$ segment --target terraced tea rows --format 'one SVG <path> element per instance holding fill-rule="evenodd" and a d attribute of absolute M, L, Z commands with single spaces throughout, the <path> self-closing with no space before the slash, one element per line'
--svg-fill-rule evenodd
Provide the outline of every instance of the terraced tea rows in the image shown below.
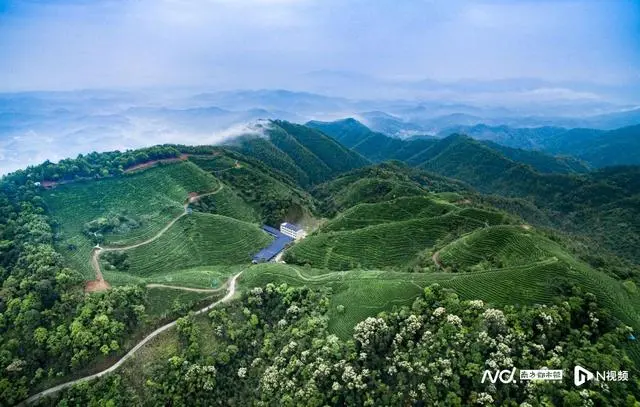
<path fill-rule="evenodd" d="M 451 267 L 456 271 L 463 271 L 473 266 L 483 262 L 488 266 L 495 268 L 516 266 L 539 261 L 543 259 L 553 257 L 558 249 L 552 251 L 552 244 L 541 236 L 530 232 L 519 226 L 507 226 L 501 225 L 478 230 L 451 243 L 439 251 L 439 260 L 444 267 Z"/>
<path fill-rule="evenodd" d="M 240 285 L 245 290 L 272 282 L 277 284 L 282 282 L 295 286 L 305 285 L 318 288 L 331 287 L 331 308 L 329 326 L 332 332 L 344 338 L 349 337 L 356 323 L 379 312 L 391 310 L 395 306 L 410 306 L 416 297 L 422 294 L 424 288 L 435 283 L 454 290 L 463 299 L 480 299 L 494 306 L 534 304 L 550 304 L 559 293 L 558 288 L 564 283 L 582 285 L 595 294 L 603 305 L 610 308 L 615 317 L 639 330 L 640 323 L 635 306 L 640 300 L 640 295 L 626 292 L 619 281 L 584 266 L 577 268 L 575 264 L 569 264 L 555 257 L 526 265 L 473 273 L 410 273 L 373 271 L 359 271 L 331 272 L 278 264 L 267 264 L 254 266 L 245 271 Z M 339 305 L 344 307 L 343 311 L 338 310 Z"/>
<path fill-rule="evenodd" d="M 483 217 L 478 216 L 484 211 L 473 211 L 474 218 L 460 215 L 453 212 L 432 218 L 416 219 L 407 221 L 386 223 L 348 231 L 321 233 L 309 237 L 285 252 L 287 261 L 296 264 L 309 264 L 313 267 L 341 270 L 356 268 L 372 268 L 399 267 L 407 265 L 418 253 L 432 247 L 440 241 L 454 239 L 460 235 L 485 226 L 489 222 L 494 220 L 494 216 L 489 213 Z"/>
<path fill-rule="evenodd" d="M 457 208 L 453 205 L 439 200 L 430 196 L 415 196 L 411 197 L 402 197 L 391 201 L 378 203 L 365 203 L 357 205 L 347 210 L 322 227 L 323 231 L 335 231 L 356 229 L 377 224 L 398 221 L 439 216 Z"/>
<path fill-rule="evenodd" d="M 182 217 L 164 234 L 156 240 L 146 245 L 131 249 L 126 252 L 129 258 L 130 266 L 126 272 L 131 275 L 145 277 L 154 276 L 160 276 L 180 270 L 188 269 L 200 266 L 229 265 L 244 263 L 250 263 L 253 254 L 270 242 L 272 238 L 255 225 L 244 222 L 224 216 L 199 213 L 195 213 Z"/>
<path fill-rule="evenodd" d="M 87 257 L 94 243 L 83 232 L 83 228 L 86 223 L 109 214 L 125 214 L 134 218 L 140 223 L 140 227 L 115 235 L 105 235 L 106 243 L 123 245 L 150 237 L 183 211 L 183 204 L 190 192 L 203 192 L 215 190 L 219 185 L 217 180 L 197 167 L 192 163 L 183 162 L 157 167 L 123 176 L 61 185 L 43 194 L 48 208 L 58 226 L 59 250 L 64 255 L 70 266 L 81 272 L 89 279 L 94 276 Z"/>
<path fill-rule="evenodd" d="M 192 205 L 193 209 L 197 211 L 208 212 L 233 218 L 248 222 L 259 223 L 259 218 L 254 209 L 250 206 L 229 187 L 225 187 L 215 194 L 200 198 L 199 200 Z"/>
<path fill-rule="evenodd" d="M 222 154 L 217 155 L 207 156 L 193 156 L 189 157 L 189 160 L 196 164 L 199 167 L 206 171 L 211 172 L 215 172 L 228 170 L 232 169 L 236 167 L 236 160 Z"/>
<path fill-rule="evenodd" d="M 347 187 L 331 195 L 334 201 L 337 209 L 345 209 L 360 203 L 372 203 L 385 201 L 404 196 L 423 195 L 428 192 L 413 183 L 382 179 L 368 178 L 355 181 Z"/>

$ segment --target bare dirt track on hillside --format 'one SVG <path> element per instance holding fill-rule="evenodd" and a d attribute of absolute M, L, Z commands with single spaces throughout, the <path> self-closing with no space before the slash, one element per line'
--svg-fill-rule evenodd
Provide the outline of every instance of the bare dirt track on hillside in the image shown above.
<path fill-rule="evenodd" d="M 443 266 L 441 262 L 440 263 L 439 251 L 437 251 L 433 254 L 432 259 L 432 260 L 439 269 L 443 269 Z"/>
<path fill-rule="evenodd" d="M 182 154 L 178 157 L 170 158 L 154 160 L 149 161 L 139 164 L 133 166 L 128 168 L 123 171 L 125 173 L 129 173 L 148 168 L 153 166 L 159 163 L 168 163 L 180 161 L 184 161 L 188 159 L 188 155 Z"/>
<path fill-rule="evenodd" d="M 175 289 L 185 291 L 195 292 L 202 293 L 214 293 L 220 291 L 225 287 L 214 288 L 216 289 L 196 288 L 169 285 L 156 283 L 151 283 L 146 285 L 147 288 L 162 288 Z"/>
<path fill-rule="evenodd" d="M 216 190 L 202 194 L 192 193 L 189 194 L 185 204 L 183 206 L 183 212 L 171 221 L 155 235 L 146 240 L 132 245 L 124 246 L 101 247 L 97 246 L 92 250 L 91 257 L 91 265 L 95 273 L 95 280 L 89 281 L 85 284 L 85 292 L 90 292 L 103 291 L 109 289 L 110 285 L 105 281 L 101 271 L 99 260 L 100 254 L 103 252 L 114 251 L 124 251 L 142 246 L 150 243 L 156 240 L 160 237 L 176 223 L 181 218 L 189 213 L 188 208 L 189 204 L 194 202 L 203 197 L 218 193 L 225 186 L 221 182 L 220 185 Z"/>

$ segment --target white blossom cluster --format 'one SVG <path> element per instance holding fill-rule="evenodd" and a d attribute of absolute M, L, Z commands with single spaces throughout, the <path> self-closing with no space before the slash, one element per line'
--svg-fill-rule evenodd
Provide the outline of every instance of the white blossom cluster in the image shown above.
<path fill-rule="evenodd" d="M 363 321 L 362 321 L 355 326 L 353 335 L 354 339 L 360 342 L 363 346 L 367 347 L 371 343 L 371 339 L 378 334 L 382 334 L 388 331 L 388 327 L 385 321 L 381 318 L 369 317 Z"/>
<path fill-rule="evenodd" d="M 439 307 L 435 309 L 432 314 L 435 317 L 439 317 L 444 314 L 446 313 L 446 309 L 443 307 Z"/>
<path fill-rule="evenodd" d="M 476 403 L 479 405 L 484 405 L 482 406 L 489 405 L 493 405 L 494 400 L 492 396 L 488 393 L 482 392 L 477 395 L 476 399 Z"/>
<path fill-rule="evenodd" d="M 210 391 L 214 389 L 215 383 L 216 370 L 215 366 L 203 366 L 196 364 L 192 364 L 188 369 L 185 375 L 185 381 L 190 382 L 198 383 L 204 391 L 205 390 Z"/>
<path fill-rule="evenodd" d="M 484 308 L 484 302 L 481 300 L 469 300 L 468 303 L 470 308 L 473 309 L 479 310 Z"/>
<path fill-rule="evenodd" d="M 238 369 L 237 374 L 239 378 L 244 378 L 246 377 L 247 369 L 243 367 L 242 367 Z"/>
<path fill-rule="evenodd" d="M 491 326 L 499 330 L 503 330 L 506 326 L 506 318 L 503 311 L 496 309 L 490 308 L 485 311 L 482 315 L 487 325 Z"/>

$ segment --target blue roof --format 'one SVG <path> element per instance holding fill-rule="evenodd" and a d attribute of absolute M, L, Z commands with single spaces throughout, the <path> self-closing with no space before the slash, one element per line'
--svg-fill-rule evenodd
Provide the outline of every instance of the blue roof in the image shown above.
<path fill-rule="evenodd" d="M 282 234 L 278 229 L 265 225 L 261 227 L 264 230 L 268 233 L 276 237 L 280 236 Z"/>
<path fill-rule="evenodd" d="M 296 231 L 302 230 L 303 229 L 299 226 L 291 223 L 285 222 L 280 225 L 283 226 L 289 229 Z"/>
<path fill-rule="evenodd" d="M 272 259 L 285 248 L 286 245 L 290 243 L 293 239 L 282 234 L 274 240 L 269 246 L 261 250 L 253 256 L 253 260 L 257 262 L 263 262 L 268 261 Z"/>

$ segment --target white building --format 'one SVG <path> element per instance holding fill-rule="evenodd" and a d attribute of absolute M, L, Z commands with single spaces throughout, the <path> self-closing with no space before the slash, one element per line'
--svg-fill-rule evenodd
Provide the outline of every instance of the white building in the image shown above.
<path fill-rule="evenodd" d="M 285 222 L 280 225 L 280 231 L 287 236 L 291 237 L 295 239 L 301 239 L 306 237 L 306 233 L 300 226 L 286 222 Z"/>

